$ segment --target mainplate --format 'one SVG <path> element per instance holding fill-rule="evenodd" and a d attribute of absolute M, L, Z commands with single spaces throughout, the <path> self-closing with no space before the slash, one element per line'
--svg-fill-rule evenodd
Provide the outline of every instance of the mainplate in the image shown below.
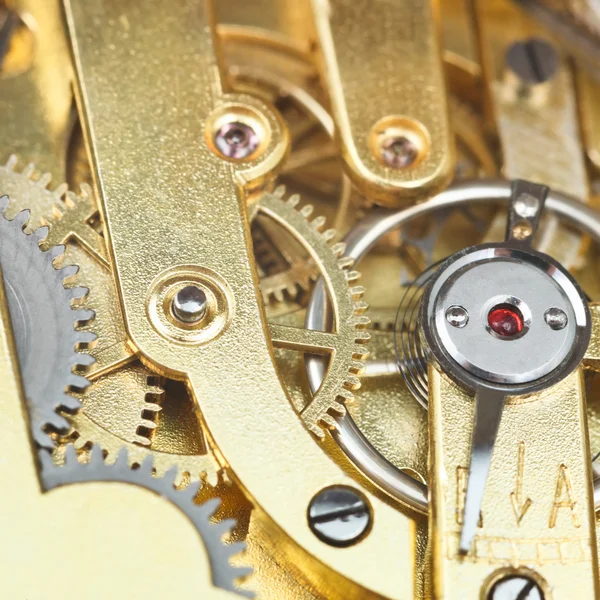
<path fill-rule="evenodd" d="M 9 420 L 0 441 L 0 474 L 16 484 L 4 512 L 3 598 L 229 598 L 239 595 L 271 600 L 463 600 L 547 600 L 600 598 L 596 507 L 600 507 L 599 443 L 600 297 L 598 184 L 600 173 L 600 11 L 595 0 L 563 2 L 540 0 L 255 0 L 0 0 L 0 339 L 0 411 Z"/>

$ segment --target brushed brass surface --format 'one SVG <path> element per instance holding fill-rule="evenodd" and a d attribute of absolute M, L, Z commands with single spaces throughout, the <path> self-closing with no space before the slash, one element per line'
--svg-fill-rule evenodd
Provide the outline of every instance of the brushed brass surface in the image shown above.
<path fill-rule="evenodd" d="M 294 540 L 283 543 L 285 551 L 308 559 L 307 551 L 325 564 L 313 571 L 317 579 L 337 577 L 340 594 L 350 597 L 359 589 L 396 598 L 411 596 L 412 581 L 399 582 L 393 577 L 400 565 L 409 562 L 411 528 L 407 519 L 376 498 L 368 497 L 376 516 L 373 529 L 364 542 L 340 552 L 316 540 L 303 517 L 311 497 L 320 487 L 350 481 L 325 456 L 298 420 L 275 371 L 265 333 L 265 320 L 256 297 L 256 283 L 241 181 L 259 185 L 285 155 L 286 137 L 279 122 L 264 104 L 247 96 L 222 96 L 206 12 L 179 0 L 170 4 L 167 17 L 162 3 L 105 2 L 101 8 L 81 2 L 65 2 L 79 84 L 80 106 L 109 238 L 130 339 L 142 358 L 168 375 L 188 375 L 190 388 L 201 409 L 211 445 L 258 507 Z M 198 265 L 201 279 L 226 290 L 228 322 L 217 338 L 202 346 L 179 344 L 154 330 L 147 317 L 145 302 L 157 278 L 176 265 Z M 240 166 L 218 159 L 207 143 L 206 121 L 214 110 L 239 106 L 260 116 L 269 135 L 262 158 Z M 165 76 L 150 82 L 145 70 L 149 61 Z M 132 243 L 131 222 L 143 223 L 138 242 Z M 124 100 L 121 85 L 125 77 L 131 91 Z M 265 480 L 263 464 L 269 464 L 273 477 Z M 351 580 L 360 587 L 347 588 Z M 175 59 L 179 69 L 169 68 Z M 195 74 L 182 79 L 180 73 Z"/>
<path fill-rule="evenodd" d="M 363 2 L 352 0 L 313 0 L 315 22 L 321 54 L 323 78 L 326 83 L 337 128 L 341 152 L 348 174 L 358 188 L 373 201 L 389 206 L 398 206 L 433 193 L 448 182 L 452 174 L 454 159 L 436 13 L 434 3 L 427 0 L 415 2 L 391 2 L 387 0 Z M 389 136 L 406 137 L 417 147 L 417 157 L 405 168 L 394 168 L 381 161 L 379 145 Z"/>
<path fill-rule="evenodd" d="M 569 58 L 554 39 L 521 10 L 507 0 L 492 0 L 477 3 L 477 14 L 480 33 L 479 37 L 491 118 L 498 135 L 502 153 L 503 175 L 510 179 L 519 178 L 539 182 L 578 198 L 583 202 L 589 202 L 589 186 L 579 122 L 575 83 Z M 557 70 L 548 81 L 532 85 L 522 80 L 509 66 L 507 55 L 512 45 L 518 42 L 526 42 L 533 39 L 545 41 L 555 49 L 558 62 Z M 545 218 L 537 238 L 538 250 L 552 253 L 567 269 L 575 265 L 582 250 L 582 236 L 560 226 L 556 218 Z M 504 227 L 504 217 L 500 216 L 489 233 L 493 240 Z M 544 151 L 531 151 L 533 146 Z M 510 30 L 504 25 L 511 22 Z"/>
<path fill-rule="evenodd" d="M 494 451 L 481 511 L 481 519 L 472 550 L 467 556 L 459 555 L 458 546 L 469 458 L 471 428 L 474 400 L 433 367 L 430 367 L 430 428 L 433 438 L 431 448 L 430 480 L 433 507 L 430 522 L 430 533 L 433 551 L 434 598 L 478 598 L 496 572 L 517 573 L 524 569 L 532 569 L 544 582 L 542 589 L 552 598 L 568 597 L 595 598 L 599 592 L 595 521 L 593 505 L 591 467 L 587 433 L 582 370 L 576 371 L 559 384 L 542 392 L 534 399 L 508 404 L 504 411 Z"/>
<path fill-rule="evenodd" d="M 268 600 L 486 598 L 493 584 L 502 576 L 521 573 L 535 578 L 547 599 L 600 597 L 592 476 L 600 477 L 596 459 L 600 446 L 600 319 L 598 305 L 591 305 L 594 332 L 582 369 L 535 399 L 509 404 L 501 426 L 474 551 L 464 558 L 456 553 L 474 402 L 442 373 L 430 371 L 430 415 L 411 394 L 397 368 L 393 326 L 406 283 L 434 262 L 482 240 L 502 238 L 505 221 L 494 207 L 448 212 L 387 235 L 360 264 L 361 280 L 337 243 L 350 228 L 383 207 L 408 207 L 459 179 L 530 178 L 593 205 L 598 202 L 600 158 L 598 60 L 583 51 L 600 31 L 592 0 L 301 0 L 146 0 L 15 0 L 7 3 L 21 18 L 0 68 L 0 193 L 12 196 L 8 216 L 30 207 L 33 225 L 50 225 L 47 245 L 65 243 L 67 260 L 81 267 L 75 283 L 91 288 L 82 305 L 97 312 L 91 328 L 99 335 L 81 412 L 68 417 L 73 429 L 55 441 L 54 463 L 63 464 L 66 445 L 73 442 L 82 461 L 89 460 L 91 444 L 100 442 L 110 463 L 124 447 L 133 466 L 152 455 L 157 477 L 175 467 L 177 487 L 202 480 L 197 502 L 218 496 L 224 501 L 215 518 L 237 518 L 231 540 L 247 542 L 248 550 L 235 560 L 255 571 L 240 587 Z M 0 559 L 11 576 L 0 578 L 0 596 L 10 598 L 225 597 L 211 585 L 207 553 L 181 515 L 157 496 L 120 484 L 88 484 L 42 493 L 23 414 L 18 368 L 0 288 L 0 412 L 9 419 L 0 444 L 0 476 L 12 482 L 3 521 L 5 540 Z M 430 486 L 430 517 L 411 513 L 354 466 L 328 432 L 346 409 L 374 449 L 394 466 Z M 339 484 L 355 487 L 366 497 L 375 521 L 364 541 L 345 549 L 319 542 L 308 526 L 307 507 L 317 491 Z M 543 226 L 538 246 L 568 267 L 592 302 L 600 300 L 597 246 L 551 216 Z M 506 66 L 506 51 L 516 42 L 534 37 L 548 41 L 558 50 L 559 70 L 547 83 L 527 86 Z M 167 305 L 178 287 L 192 281 L 209 292 L 208 326 L 180 328 Z M 215 131 L 228 120 L 251 124 L 259 136 L 258 149 L 241 162 L 223 158 L 215 144 Z M 334 318 L 324 332 L 304 328 L 307 302 L 319 276 L 324 279 Z M 419 150 L 409 168 L 386 167 L 379 142 L 387 136 L 406 136 Z M 304 357 L 313 353 L 329 356 L 327 376 L 317 394 L 310 392 Z M 565 20 L 561 27 L 538 17 L 534 3 Z M 573 43 L 573 31 L 581 31 L 583 43 Z"/>

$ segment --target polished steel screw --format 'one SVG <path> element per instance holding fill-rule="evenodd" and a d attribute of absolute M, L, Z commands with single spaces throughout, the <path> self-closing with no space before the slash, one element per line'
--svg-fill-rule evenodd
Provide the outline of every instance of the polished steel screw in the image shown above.
<path fill-rule="evenodd" d="M 550 308 L 544 313 L 544 318 L 549 327 L 554 330 L 562 330 L 567 326 L 568 322 L 568 318 L 566 313 L 562 310 L 558 308 Z"/>
<path fill-rule="evenodd" d="M 244 159 L 251 155 L 258 147 L 260 142 L 258 135 L 254 129 L 247 124 L 237 121 L 224 124 L 220 127 L 215 136 L 215 145 L 222 154 L 228 158 L 240 160 Z"/>
<path fill-rule="evenodd" d="M 205 315 L 207 310 L 207 297 L 204 291 L 200 288 L 194 285 L 188 285 L 177 292 L 174 297 L 172 303 L 172 313 L 178 320 L 186 324 L 195 324 L 201 321 Z"/>
<path fill-rule="evenodd" d="M 447 322 L 451 324 L 454 327 L 458 328 L 462 328 L 466 326 L 469 320 L 469 315 L 467 311 L 464 307 L 457 305 L 453 305 L 448 308 L 445 314 Z"/>
<path fill-rule="evenodd" d="M 532 38 L 527 40 L 519 41 L 510 46 L 506 54 L 506 63 L 512 72 L 516 74 L 523 83 L 529 85 L 535 85 L 547 82 L 553 78 L 557 71 L 559 66 L 559 61 L 557 53 L 553 46 L 546 41 L 541 39 Z"/>
<path fill-rule="evenodd" d="M 495 584 L 487 596 L 487 600 L 544 600 L 544 596 L 541 589 L 534 580 L 528 577 L 520 575 L 508 576 L 502 579 Z"/>
<path fill-rule="evenodd" d="M 308 514 L 309 525 L 314 534 L 322 541 L 330 545 L 338 547 L 347 547 L 361 540 L 370 529 L 372 518 L 371 512 L 367 502 L 361 494 L 350 487 L 342 486 L 334 486 L 323 490 L 316 494 L 309 505 Z"/>

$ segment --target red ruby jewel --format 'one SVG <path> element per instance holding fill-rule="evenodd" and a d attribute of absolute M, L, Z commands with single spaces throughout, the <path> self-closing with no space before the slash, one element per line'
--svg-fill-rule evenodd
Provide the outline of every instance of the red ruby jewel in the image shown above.
<path fill-rule="evenodd" d="M 502 337 L 512 337 L 517 335 L 523 331 L 524 325 L 523 317 L 519 310 L 513 305 L 499 305 L 491 309 L 488 315 L 488 323 L 490 328 L 498 335 Z"/>

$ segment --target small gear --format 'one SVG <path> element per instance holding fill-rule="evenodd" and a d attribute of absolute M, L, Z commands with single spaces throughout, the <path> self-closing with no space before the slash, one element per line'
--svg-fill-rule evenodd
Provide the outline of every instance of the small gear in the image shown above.
<path fill-rule="evenodd" d="M 82 287 L 64 287 L 66 283 L 77 273 L 78 267 L 71 265 L 57 269 L 53 263 L 64 254 L 64 247 L 54 247 L 44 253 L 38 246 L 47 234 L 47 228 L 40 228 L 30 235 L 23 232 L 30 220 L 30 211 L 20 211 L 11 221 L 5 217 L 10 200 L 5 196 L 0 199 L 0 258 L 17 351 L 19 358 L 30 415 L 31 425 L 34 436 L 40 445 L 51 447 L 52 441 L 41 429 L 46 425 L 57 431 L 66 432 L 69 428 L 69 422 L 57 412 L 60 408 L 71 412 L 79 408 L 80 402 L 66 392 L 85 390 L 90 382 L 82 376 L 75 374 L 74 370 L 89 367 L 93 362 L 93 357 L 76 350 L 88 347 L 96 338 L 90 331 L 79 331 L 77 327 L 92 320 L 94 315 L 91 311 L 72 308 L 72 302 L 86 295 L 88 290 Z"/>
<path fill-rule="evenodd" d="M 68 190 L 61 199 L 52 206 L 51 213 L 46 215 L 42 219 L 42 224 L 50 226 L 49 244 L 63 244 L 74 238 L 101 263 L 108 267 L 108 261 L 106 247 L 103 237 L 92 225 L 98 217 L 98 211 L 91 187 L 86 183 L 81 183 L 81 193 L 78 195 Z"/>
<path fill-rule="evenodd" d="M 105 461 L 102 449 L 96 445 L 90 451 L 89 462 L 83 463 L 78 458 L 76 449 L 71 445 L 66 448 L 64 465 L 57 466 L 48 452 L 40 450 L 41 476 L 46 490 L 81 482 L 99 482 L 103 481 L 127 483 L 143 487 L 167 499 L 175 505 L 187 516 L 198 532 L 206 548 L 210 562 L 214 586 L 248 597 L 252 597 L 251 592 L 239 589 L 236 584 L 238 580 L 248 577 L 252 571 L 249 567 L 235 566 L 230 562 L 233 557 L 242 553 L 246 545 L 241 542 L 224 543 L 223 539 L 230 535 L 236 520 L 230 519 L 220 522 L 212 522 L 220 503 L 219 499 L 211 499 L 200 505 L 194 502 L 200 487 L 199 481 L 180 490 L 175 487 L 176 467 L 159 477 L 154 476 L 153 458 L 149 456 L 135 469 L 131 468 L 126 448 L 121 449 L 115 462 L 110 464 Z"/>
<path fill-rule="evenodd" d="M 161 409 L 160 404 L 165 391 L 159 386 L 151 382 L 152 373 L 141 365 L 132 363 L 94 379 L 92 384 L 79 398 L 82 404 L 82 411 L 86 417 L 104 429 L 109 431 L 124 441 L 145 446 L 150 446 L 152 433 L 156 426 L 156 415 Z M 80 446 L 83 441 L 78 440 Z"/>
<path fill-rule="evenodd" d="M 56 464 L 63 464 L 66 446 L 73 444 L 79 453 L 86 453 L 95 443 L 101 446 L 109 460 L 115 460 L 119 452 L 125 447 L 131 465 L 138 464 L 152 456 L 156 473 L 161 476 L 174 466 L 177 472 L 176 482 L 179 487 L 184 487 L 194 481 L 202 481 L 212 486 L 216 486 L 221 468 L 202 442 L 200 428 L 193 411 L 187 412 L 182 406 L 186 399 L 177 398 L 177 410 L 179 418 L 167 435 L 158 440 L 153 435 L 157 427 L 162 431 L 160 416 L 165 402 L 163 388 L 151 382 L 156 376 L 144 366 L 134 364 L 125 366 L 101 376 L 93 382 L 87 393 L 81 395 L 82 408 L 76 414 L 68 416 L 71 427 L 69 434 L 61 438 L 52 456 Z M 171 412 L 167 401 L 167 412 Z M 152 415 L 144 413 L 149 409 Z"/>

